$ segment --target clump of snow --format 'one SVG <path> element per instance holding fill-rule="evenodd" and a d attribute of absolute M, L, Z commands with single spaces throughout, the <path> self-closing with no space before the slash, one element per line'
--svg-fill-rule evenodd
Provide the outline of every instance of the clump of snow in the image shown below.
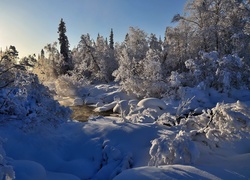
<path fill-rule="evenodd" d="M 1 144 L 3 144 L 5 140 L 0 137 L 0 179 L 4 179 L 9 180 L 15 179 L 15 170 L 14 172 L 13 167 L 14 166 L 10 165 L 9 159 L 8 161 L 9 158 L 7 157 L 5 152 L 2 146 L 4 146 Z"/>
<path fill-rule="evenodd" d="M 189 134 L 183 131 L 179 131 L 179 132 L 175 137 L 167 136 L 163 136 L 152 141 L 151 140 L 152 145 L 149 152 L 151 158 L 149 162 L 149 165 L 160 166 L 158 165 L 171 164 L 193 164 L 199 157 L 200 153 L 194 142 L 191 139 Z"/>
<path fill-rule="evenodd" d="M 138 102 L 137 106 L 147 108 L 159 107 L 161 109 L 166 109 L 167 107 L 165 102 L 159 99 L 155 98 L 146 98 Z"/>
<path fill-rule="evenodd" d="M 129 111 L 130 113 L 130 106 L 128 101 L 127 100 L 123 100 L 119 101 L 119 99 L 116 103 L 116 104 L 113 109 L 113 112 L 121 113 L 120 114 L 122 118 L 124 122 L 125 119 L 125 116 L 128 115 Z"/>
<path fill-rule="evenodd" d="M 112 110 L 116 105 L 116 102 L 112 102 L 108 104 L 104 104 L 103 106 L 98 107 L 93 110 L 96 112 L 100 112 Z"/>

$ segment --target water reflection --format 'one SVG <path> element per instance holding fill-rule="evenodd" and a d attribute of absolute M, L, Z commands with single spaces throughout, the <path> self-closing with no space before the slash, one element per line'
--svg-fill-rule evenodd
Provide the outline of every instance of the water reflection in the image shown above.
<path fill-rule="evenodd" d="M 82 121 L 83 122 L 88 121 L 88 118 L 91 116 L 109 116 L 114 113 L 112 111 L 102 112 L 96 112 L 92 111 L 96 108 L 93 107 L 90 107 L 86 105 L 81 105 L 83 106 L 70 106 L 70 108 L 73 112 L 71 116 L 71 118 L 78 121 Z"/>

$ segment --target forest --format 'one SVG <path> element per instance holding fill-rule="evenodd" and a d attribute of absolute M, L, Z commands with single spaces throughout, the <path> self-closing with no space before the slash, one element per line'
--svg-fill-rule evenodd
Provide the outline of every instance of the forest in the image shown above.
<path fill-rule="evenodd" d="M 249 11 L 249 4 L 244 1 L 197 1 L 187 4 L 185 11 L 185 15 L 177 15 L 173 17 L 173 22 L 179 23 L 174 27 L 167 27 L 165 33 L 164 39 L 158 38 L 152 33 L 149 35 L 142 30 L 136 27 L 130 27 L 123 43 L 114 43 L 114 36 L 112 28 L 108 39 L 98 34 L 97 40 L 92 40 L 89 34 L 82 35 L 76 48 L 69 50 L 69 42 L 66 35 L 66 26 L 62 19 L 58 28 L 59 36 L 59 50 L 56 43 L 47 44 L 39 57 L 34 69 L 44 74 L 42 81 L 49 81 L 45 78 L 54 78 L 60 81 L 70 78 L 72 83 L 78 83 L 83 82 L 87 84 L 118 82 L 127 93 L 135 95 L 139 98 L 148 97 L 162 97 L 172 95 L 176 96 L 179 88 L 187 86 L 189 87 L 204 86 L 201 88 L 214 88 L 221 92 L 226 92 L 233 88 L 240 89 L 245 89 L 249 88 Z M 33 59 L 30 57 L 22 60 L 32 63 Z M 45 57 L 44 49 L 49 56 Z"/>
<path fill-rule="evenodd" d="M 138 27 L 130 27 L 122 43 L 115 42 L 115 32 L 111 29 L 109 38 L 98 35 L 96 40 L 92 39 L 89 34 L 83 34 L 75 48 L 70 49 L 70 41 L 67 36 L 66 23 L 61 18 L 58 28 L 58 41 L 45 45 L 38 55 L 31 55 L 19 59 L 18 51 L 13 45 L 0 52 L 0 179 L 23 179 L 31 179 L 38 176 L 50 178 L 54 177 L 68 179 L 104 179 L 145 178 L 150 178 L 150 172 L 162 178 L 183 178 L 182 174 L 172 169 L 177 168 L 184 170 L 189 174 L 197 174 L 192 178 L 223 179 L 230 177 L 231 173 L 224 171 L 223 167 L 233 170 L 238 163 L 242 167 L 235 170 L 240 176 L 234 174 L 233 178 L 248 179 L 250 175 L 247 171 L 249 165 L 238 156 L 250 160 L 249 132 L 250 128 L 250 0 L 193 0 L 187 2 L 183 14 L 178 14 L 173 17 L 173 27 L 166 27 L 165 37 L 161 38 L 152 33 L 148 34 Z M 91 117 L 88 122 L 76 122 L 70 118 L 72 111 L 68 106 L 84 104 L 94 106 L 96 111 L 106 111 L 110 110 L 118 113 L 118 117 L 98 117 Z M 140 140 L 134 140 L 132 144 L 120 145 L 123 139 L 121 133 L 132 139 L 140 138 L 139 132 L 146 137 L 139 144 L 139 150 L 148 156 L 144 158 L 137 153 L 135 146 Z M 207 161 L 211 157 L 219 157 L 222 162 L 213 169 L 209 166 L 199 168 L 205 164 L 216 164 L 215 160 Z M 27 172 L 29 178 L 23 178 L 20 167 L 34 167 L 33 173 Z M 39 155 L 35 153 L 39 147 L 39 142 L 45 146 L 48 140 L 52 148 L 41 151 Z M 33 146 L 20 143 L 14 138 L 18 134 L 23 141 L 28 140 Z M 22 155 L 12 150 L 15 145 L 27 152 Z M 61 104 L 69 99 L 73 102 L 65 107 Z M 51 153 L 58 147 L 62 148 L 58 155 Z M 86 168 L 89 172 L 82 173 L 80 167 Z M 35 135 L 39 140 L 34 139 L 25 137 Z M 48 160 L 52 157 L 54 161 L 51 166 Z M 229 145 L 239 146 L 236 150 Z M 68 129 L 73 130 L 61 136 Z M 76 147 L 80 146 L 78 151 L 70 147 Z M 133 155 L 127 152 L 130 147 Z M 38 158 L 41 154 L 47 158 Z M 225 160 L 224 156 L 233 158 Z M 66 166 L 58 166 L 62 162 Z M 59 174 L 53 173 L 66 173 L 71 175 Z M 227 166 L 228 162 L 235 165 Z M 69 140 L 77 135 L 75 140 Z M 34 173 L 39 168 L 39 174 Z M 69 153 L 76 152 L 75 156 Z M 170 177 L 169 172 L 174 173 Z M 92 152 L 95 147 L 97 151 Z M 80 150 L 86 153 L 81 154 Z M 163 171 L 166 176 L 162 176 Z M 49 140 L 48 136 L 53 137 Z M 156 168 L 160 166 L 161 170 Z"/>

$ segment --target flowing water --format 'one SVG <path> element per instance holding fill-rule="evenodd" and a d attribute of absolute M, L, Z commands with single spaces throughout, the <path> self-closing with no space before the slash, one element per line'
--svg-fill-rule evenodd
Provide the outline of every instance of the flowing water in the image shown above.
<path fill-rule="evenodd" d="M 71 118 L 75 120 L 84 122 L 88 121 L 88 118 L 92 116 L 109 116 L 113 114 L 113 112 L 112 111 L 102 112 L 95 112 L 94 109 L 95 109 L 94 107 L 90 107 L 86 105 L 81 105 L 83 106 L 70 106 L 70 108 L 73 112 L 71 116 Z"/>

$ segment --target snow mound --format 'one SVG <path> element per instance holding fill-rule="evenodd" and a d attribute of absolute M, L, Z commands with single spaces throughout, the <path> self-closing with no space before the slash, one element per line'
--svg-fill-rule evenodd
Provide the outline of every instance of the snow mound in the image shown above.
<path fill-rule="evenodd" d="M 165 109 L 167 109 L 167 106 L 165 102 L 157 98 L 146 98 L 138 102 L 137 106 L 140 107 L 149 108 L 153 108 L 157 107 L 164 110 Z"/>
<path fill-rule="evenodd" d="M 206 171 L 201 168 L 194 167 L 192 166 L 176 165 L 173 165 L 169 166 L 160 166 L 159 168 L 153 167 L 143 167 L 135 168 L 124 171 L 113 179 L 116 180 L 123 180 L 132 179 L 143 180 L 162 179 L 166 180 L 181 179 L 207 179 L 220 180 L 221 178 L 216 176 L 211 173 Z"/>
<path fill-rule="evenodd" d="M 16 177 L 16 179 L 35 180 L 33 179 L 41 180 L 46 179 L 47 176 L 45 168 L 40 164 L 36 162 L 32 161 L 24 160 L 20 160 L 12 162 L 12 166 L 13 165 Z"/>
<path fill-rule="evenodd" d="M 15 172 L 12 165 L 10 165 L 10 163 L 8 159 L 9 159 L 6 155 L 5 151 L 2 146 L 2 144 L 6 141 L 0 137 L 0 179 L 14 179 L 16 177 Z"/>

